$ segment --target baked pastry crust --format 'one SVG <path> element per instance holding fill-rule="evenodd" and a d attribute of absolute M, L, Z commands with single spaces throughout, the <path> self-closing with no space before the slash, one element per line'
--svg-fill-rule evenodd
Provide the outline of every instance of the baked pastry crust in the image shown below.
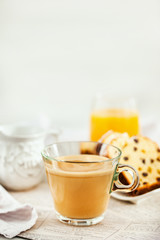
<path fill-rule="evenodd" d="M 153 190 L 160 187 L 160 149 L 157 143 L 154 142 L 150 139 L 146 137 L 140 135 L 129 138 L 129 136 L 119 133 L 112 132 L 113 137 L 112 139 L 111 134 L 110 132 L 109 139 L 107 135 L 107 137 L 103 139 L 103 142 L 111 144 L 118 147 L 122 150 L 122 154 L 120 159 L 120 163 L 123 164 L 128 164 L 132 166 L 138 171 L 140 180 L 139 187 L 138 185 L 137 189 L 127 194 L 134 196 L 140 195 Z M 130 184 L 132 179 L 130 175 L 125 172 L 124 171 L 121 175 L 120 180 L 125 184 Z"/>

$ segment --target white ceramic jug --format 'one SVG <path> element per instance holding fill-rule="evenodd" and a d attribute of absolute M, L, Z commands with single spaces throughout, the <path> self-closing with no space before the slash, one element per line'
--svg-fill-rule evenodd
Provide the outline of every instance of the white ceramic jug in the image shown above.
<path fill-rule="evenodd" d="M 0 127 L 0 184 L 1 184 L 8 189 L 13 190 L 24 190 L 33 187 L 39 183 L 40 183 L 43 178 L 44 169 L 42 160 L 41 156 L 41 152 L 44 146 L 44 142 L 48 134 L 53 136 L 52 142 L 57 141 L 58 132 L 52 131 L 47 132 L 42 128 L 38 126 L 26 125 L 20 125 L 8 125 Z"/>

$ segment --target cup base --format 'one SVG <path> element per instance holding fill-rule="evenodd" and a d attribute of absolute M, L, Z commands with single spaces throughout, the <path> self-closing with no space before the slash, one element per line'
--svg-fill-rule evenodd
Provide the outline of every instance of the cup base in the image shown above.
<path fill-rule="evenodd" d="M 60 221 L 64 223 L 69 225 L 80 226 L 89 226 L 94 225 L 100 222 L 104 219 L 104 214 L 103 214 L 100 216 L 95 218 L 85 219 L 78 219 L 68 218 L 63 216 L 56 212 L 56 216 L 58 219 Z"/>

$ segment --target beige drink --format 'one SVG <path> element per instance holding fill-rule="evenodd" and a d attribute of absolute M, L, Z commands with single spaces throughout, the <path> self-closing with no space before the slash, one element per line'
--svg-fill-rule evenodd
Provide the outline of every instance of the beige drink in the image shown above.
<path fill-rule="evenodd" d="M 63 216 L 70 218 L 79 219 L 85 219 L 94 218 L 99 216 L 103 214 L 107 206 L 109 199 L 109 193 L 114 170 L 115 166 L 112 166 L 113 163 L 109 161 L 97 163 L 94 163 L 101 160 L 106 160 L 106 158 L 101 156 L 93 155 L 72 155 L 70 156 L 58 157 L 57 160 L 59 161 L 46 161 L 45 164 L 48 182 L 49 183 L 54 202 L 54 205 L 57 212 Z M 72 162 L 59 162 L 60 160 L 70 161 Z"/>

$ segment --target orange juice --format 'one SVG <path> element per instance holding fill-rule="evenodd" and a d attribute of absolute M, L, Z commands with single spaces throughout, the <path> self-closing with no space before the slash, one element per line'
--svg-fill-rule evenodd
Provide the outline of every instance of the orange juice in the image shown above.
<path fill-rule="evenodd" d="M 102 110 L 95 110 L 91 115 L 91 133 L 90 137 L 92 141 L 96 141 L 100 139 L 102 135 L 108 131 L 109 130 L 111 130 L 119 132 L 127 132 L 130 136 L 137 135 L 139 132 L 139 123 L 138 119 L 139 119 L 137 111 L 133 110 L 123 109 L 104 109 Z"/>

